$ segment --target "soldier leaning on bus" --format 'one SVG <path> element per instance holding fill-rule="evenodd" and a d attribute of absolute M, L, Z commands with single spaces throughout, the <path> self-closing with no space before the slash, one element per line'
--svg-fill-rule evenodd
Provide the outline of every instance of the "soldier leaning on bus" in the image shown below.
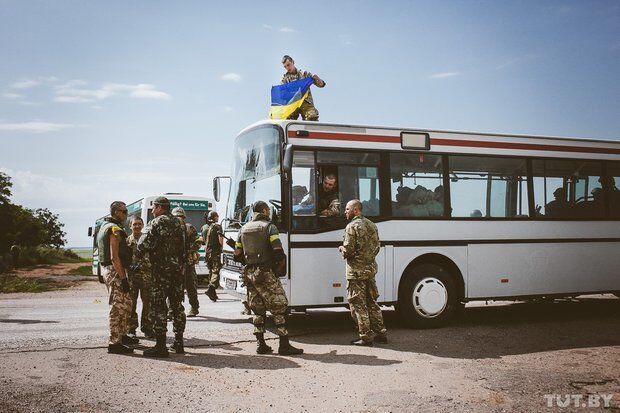
<path fill-rule="evenodd" d="M 291 56 L 285 55 L 282 59 L 282 63 L 286 71 L 281 80 L 281 84 L 285 84 L 305 78 L 311 77 L 314 81 L 314 85 L 320 88 L 325 87 L 326 83 L 316 75 L 306 71 L 300 70 L 295 67 L 295 63 Z M 319 113 L 314 104 L 311 92 L 308 90 L 308 96 L 302 104 L 300 108 L 291 115 L 288 119 L 297 119 L 301 113 L 303 120 L 315 121 L 319 121 Z"/>
<path fill-rule="evenodd" d="M 185 229 L 185 237 L 186 259 L 184 266 L 184 277 L 185 289 L 187 292 L 189 303 L 191 308 L 187 315 L 189 317 L 194 317 L 199 314 L 199 303 L 197 291 L 197 277 L 195 267 L 199 257 L 198 251 L 200 248 L 201 243 L 198 236 L 196 228 L 192 224 L 185 222 L 186 215 L 183 207 L 177 207 L 172 210 L 172 215 L 176 216 L 182 224 Z"/>
<path fill-rule="evenodd" d="M 258 201 L 253 205 L 254 219 L 242 227 L 235 248 L 235 260 L 245 265 L 242 276 L 247 289 L 249 305 L 254 313 L 254 333 L 257 339 L 257 354 L 263 354 L 272 353 L 272 348 L 264 341 L 266 314 L 267 310 L 273 314 L 276 333 L 279 337 L 279 345 L 278 354 L 283 355 L 291 355 L 302 354 L 303 350 L 290 345 L 285 317 L 288 305 L 288 301 L 278 276 L 286 273 L 286 257 L 282 248 L 277 228 L 269 219 L 269 206 L 263 201 Z"/>
<path fill-rule="evenodd" d="M 350 223 L 346 226 L 343 245 L 338 248 L 346 262 L 347 296 L 352 317 L 357 326 L 360 339 L 352 340 L 351 344 L 361 346 L 372 346 L 373 342 L 382 343 L 387 343 L 387 336 L 380 307 L 377 303 L 378 293 L 375 277 L 377 270 L 377 264 L 375 258 L 380 249 L 378 230 L 375 224 L 362 215 L 362 203 L 358 200 L 351 200 L 346 204 L 345 214 Z"/>
<path fill-rule="evenodd" d="M 216 211 L 210 211 L 207 216 L 207 223 L 201 229 L 202 234 L 201 238 L 205 245 L 205 259 L 209 272 L 209 284 L 205 293 L 214 303 L 218 298 L 216 291 L 219 287 L 220 275 L 220 271 L 222 267 L 221 258 L 223 243 L 222 227 L 218 224 L 219 216 Z"/>
<path fill-rule="evenodd" d="M 184 297 L 182 265 L 185 261 L 184 229 L 179 220 L 172 216 L 170 209 L 170 201 L 161 195 L 153 201 L 152 212 L 155 218 L 148 224 L 138 243 L 138 251 L 149 255 L 152 270 L 151 299 L 151 307 L 150 318 L 156 339 L 156 345 L 144 351 L 144 356 L 151 357 L 168 357 L 168 350 L 166 346 L 167 318 L 167 309 L 166 298 L 169 299 L 173 315 L 173 330 L 175 334 L 175 340 L 172 348 L 179 354 L 184 353 L 183 340 L 186 318 L 182 302 Z"/>
<path fill-rule="evenodd" d="M 147 257 L 137 251 L 137 243 L 141 236 L 144 225 L 142 218 L 135 216 L 131 218 L 130 225 L 133 232 L 127 238 L 127 245 L 132 249 L 132 265 L 129 266 L 129 278 L 131 290 L 132 308 L 129 332 L 135 337 L 138 326 L 147 338 L 153 338 L 153 332 L 149 318 L 150 304 L 150 285 L 151 281 L 150 268 L 150 264 Z M 137 313 L 137 303 L 138 295 L 142 302 L 142 308 L 140 318 Z"/>
<path fill-rule="evenodd" d="M 123 228 L 123 224 L 127 217 L 127 208 L 125 202 L 115 201 L 110 206 L 110 216 L 105 218 L 97 236 L 97 244 L 102 275 L 109 293 L 110 310 L 109 315 L 109 331 L 110 329 L 108 352 L 116 354 L 132 353 L 133 349 L 125 344 L 137 344 L 139 340 L 127 338 L 132 305 L 129 283 L 126 270 L 131 263 L 132 253 L 126 242 L 126 234 Z"/>

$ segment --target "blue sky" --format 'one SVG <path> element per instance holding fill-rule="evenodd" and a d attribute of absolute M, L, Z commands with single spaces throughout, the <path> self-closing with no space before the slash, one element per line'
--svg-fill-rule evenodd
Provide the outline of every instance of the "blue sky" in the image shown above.
<path fill-rule="evenodd" d="M 549 1 L 333 2 L 237 2 L 14 1 L 0 0 L 0 169 L 14 178 L 14 201 L 29 207 L 50 207 L 65 222 L 70 246 L 90 245 L 85 229 L 116 199 L 132 201 L 144 195 L 165 192 L 210 195 L 212 175 L 228 174 L 232 139 L 240 129 L 267 116 L 270 86 L 278 82 L 282 73 L 280 58 L 284 53 L 294 56 L 298 67 L 321 75 L 328 87 L 312 92 L 323 121 L 412 127 L 620 139 L 620 3 L 616 1 Z"/>

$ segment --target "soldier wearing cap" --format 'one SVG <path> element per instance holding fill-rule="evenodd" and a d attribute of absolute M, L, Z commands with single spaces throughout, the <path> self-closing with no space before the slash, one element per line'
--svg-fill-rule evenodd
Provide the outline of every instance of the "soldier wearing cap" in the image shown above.
<path fill-rule="evenodd" d="M 325 87 L 326 83 L 316 75 L 306 71 L 300 70 L 295 67 L 295 63 L 292 57 L 286 54 L 282 59 L 283 66 L 286 71 L 281 80 L 281 84 L 285 84 L 306 78 L 312 78 L 314 81 L 314 85 L 320 88 Z M 309 90 L 308 96 L 302 104 L 300 108 L 291 115 L 288 119 L 297 119 L 301 113 L 301 115 L 303 120 L 315 121 L 319 121 L 319 111 L 315 108 L 311 92 Z"/>
<path fill-rule="evenodd" d="M 221 257 L 224 239 L 223 236 L 222 227 L 218 224 L 219 216 L 216 211 L 210 211 L 207 216 L 206 223 L 201 229 L 201 239 L 205 246 L 205 260 L 210 273 L 209 276 L 209 284 L 205 293 L 214 303 L 218 298 L 216 291 L 219 287 L 220 271 L 222 267 Z"/>
<path fill-rule="evenodd" d="M 186 215 L 183 207 L 175 207 L 172 211 L 172 215 L 177 217 L 185 229 L 185 235 L 186 260 L 183 265 L 185 289 L 186 290 L 191 308 L 187 315 L 189 317 L 194 317 L 199 314 L 199 304 L 197 290 L 197 278 L 195 266 L 199 258 L 198 250 L 200 249 L 201 243 L 196 229 L 192 224 L 185 222 Z"/>
<path fill-rule="evenodd" d="M 183 336 L 186 320 L 182 302 L 184 294 L 183 286 L 184 276 L 182 269 L 186 259 L 186 250 L 184 240 L 185 229 L 177 219 L 170 213 L 170 201 L 161 195 L 153 201 L 152 212 L 155 218 L 149 222 L 138 242 L 137 248 L 140 253 L 149 253 L 152 280 L 151 289 L 151 304 L 150 319 L 156 340 L 156 346 L 144 351 L 144 356 L 153 357 L 168 357 L 168 350 L 166 346 L 167 318 L 167 308 L 166 299 L 168 298 L 172 309 L 173 321 L 173 330 L 176 338 L 172 347 L 178 354 L 184 353 Z"/>
<path fill-rule="evenodd" d="M 269 206 L 263 201 L 257 201 L 253 206 L 253 220 L 242 227 L 235 248 L 235 260 L 245 264 L 242 276 L 247 289 L 249 305 L 255 315 L 253 320 L 254 328 L 254 333 L 257 339 L 257 354 L 263 354 L 272 353 L 272 348 L 264 341 L 266 311 L 272 312 L 274 318 L 275 330 L 279 337 L 279 345 L 278 354 L 283 355 L 292 355 L 304 353 L 302 349 L 295 348 L 290 344 L 285 319 L 288 303 L 284 290 L 278 277 L 286 274 L 286 258 L 279 237 L 278 228 L 269 220 Z"/>

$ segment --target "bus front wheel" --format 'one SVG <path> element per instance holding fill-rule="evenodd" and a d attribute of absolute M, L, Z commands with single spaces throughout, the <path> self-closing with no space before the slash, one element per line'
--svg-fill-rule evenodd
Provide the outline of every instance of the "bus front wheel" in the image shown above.
<path fill-rule="evenodd" d="M 452 274 L 441 266 L 434 264 L 420 264 L 415 267 L 405 276 L 399 289 L 398 306 L 398 312 L 405 323 L 411 327 L 422 328 L 431 328 L 443 326 L 452 319 L 462 306 Z"/>

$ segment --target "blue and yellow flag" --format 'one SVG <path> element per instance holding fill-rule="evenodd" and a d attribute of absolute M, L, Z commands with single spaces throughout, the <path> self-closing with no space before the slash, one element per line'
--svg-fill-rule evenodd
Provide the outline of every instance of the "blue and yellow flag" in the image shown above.
<path fill-rule="evenodd" d="M 301 105 L 308 96 L 310 87 L 314 81 L 312 78 L 304 78 L 296 81 L 272 87 L 271 92 L 271 106 L 269 115 L 270 119 L 288 119 Z"/>

